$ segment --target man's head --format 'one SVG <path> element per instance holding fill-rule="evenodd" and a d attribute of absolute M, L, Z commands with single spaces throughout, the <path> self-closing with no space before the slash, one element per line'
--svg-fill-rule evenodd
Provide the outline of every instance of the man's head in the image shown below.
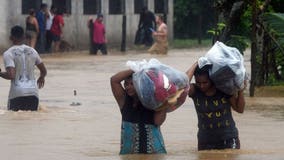
<path fill-rule="evenodd" d="M 103 20 L 103 14 L 99 13 L 97 14 L 97 18 L 101 23 Z"/>
<path fill-rule="evenodd" d="M 22 27 L 18 25 L 17 25 L 11 28 L 10 36 L 10 39 L 14 44 L 17 43 L 21 42 L 24 38 L 24 31 Z"/>
<path fill-rule="evenodd" d="M 59 15 L 63 15 L 64 13 L 64 9 L 62 8 L 56 8 L 56 14 Z"/>
<path fill-rule="evenodd" d="M 57 9 L 53 4 L 50 9 L 50 10 L 52 13 L 56 13 Z"/>
<path fill-rule="evenodd" d="M 159 24 L 163 23 L 164 22 L 164 18 L 163 15 L 157 15 L 156 18 L 156 23 Z"/>
<path fill-rule="evenodd" d="M 148 7 L 147 6 L 143 6 L 142 9 L 142 13 L 146 13 L 144 12 L 148 11 Z"/>
<path fill-rule="evenodd" d="M 45 12 L 47 11 L 47 4 L 46 3 L 42 3 L 40 6 L 40 9 Z"/>

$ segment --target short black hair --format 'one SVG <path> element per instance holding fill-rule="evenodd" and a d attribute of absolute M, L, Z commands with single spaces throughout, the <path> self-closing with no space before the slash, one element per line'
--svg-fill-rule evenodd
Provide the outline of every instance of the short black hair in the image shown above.
<path fill-rule="evenodd" d="M 62 8 L 57 8 L 56 13 L 58 15 L 63 15 L 64 14 L 64 10 L 66 9 Z"/>
<path fill-rule="evenodd" d="M 159 17 L 160 20 L 164 22 L 165 20 L 164 21 L 164 16 L 162 14 L 158 14 L 157 17 Z"/>
<path fill-rule="evenodd" d="M 142 12 L 146 12 L 148 9 L 148 7 L 147 6 L 143 6 L 142 8 Z"/>
<path fill-rule="evenodd" d="M 40 10 L 41 9 L 47 8 L 47 4 L 46 3 L 42 3 L 40 6 Z"/>
<path fill-rule="evenodd" d="M 97 19 L 98 18 L 102 17 L 103 19 L 103 14 L 102 13 L 98 13 L 97 15 Z"/>
<path fill-rule="evenodd" d="M 10 31 L 11 36 L 17 39 L 22 39 L 24 36 L 24 30 L 21 26 L 17 25 L 11 28 L 11 33 Z"/>
<path fill-rule="evenodd" d="M 206 65 L 201 68 L 198 66 L 196 68 L 194 72 L 194 76 L 196 76 L 207 75 L 209 78 L 209 69 L 213 68 L 212 67 L 212 65 Z"/>
<path fill-rule="evenodd" d="M 30 9 L 29 10 L 29 15 L 34 15 L 35 14 L 35 10 L 32 8 Z"/>

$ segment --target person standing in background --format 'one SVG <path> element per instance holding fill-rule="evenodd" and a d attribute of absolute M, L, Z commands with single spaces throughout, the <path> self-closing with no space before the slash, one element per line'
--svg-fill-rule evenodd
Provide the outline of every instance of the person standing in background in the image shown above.
<path fill-rule="evenodd" d="M 155 16 L 153 12 L 149 11 L 147 7 L 145 6 L 144 6 L 140 15 L 139 26 L 138 24 L 138 29 L 143 29 L 144 31 L 144 38 L 143 42 L 145 46 L 150 46 L 152 45 L 154 41 L 153 40 L 152 33 L 151 29 L 154 30 L 156 29 L 156 25 Z"/>
<path fill-rule="evenodd" d="M 57 9 L 57 12 L 53 20 L 53 22 L 51 28 L 52 37 L 53 37 L 52 39 L 54 43 L 53 50 L 54 52 L 58 52 L 59 50 L 60 42 L 62 37 L 64 24 L 63 14 L 63 10 L 61 9 Z"/>
<path fill-rule="evenodd" d="M 51 52 L 52 40 L 52 34 L 50 30 L 51 30 L 51 28 L 53 21 L 54 15 L 55 17 L 56 10 L 55 6 L 52 5 L 50 9 L 51 10 L 47 12 L 46 28 L 46 39 L 45 50 L 48 54 L 49 53 Z"/>
<path fill-rule="evenodd" d="M 152 30 L 153 33 L 152 33 L 156 41 L 148 51 L 152 54 L 161 54 L 166 55 L 168 50 L 168 42 L 167 33 L 167 26 L 164 22 L 164 19 L 162 15 L 158 15 L 157 17 L 156 15 L 156 22 L 158 26 L 158 27 L 157 31 Z"/>
<path fill-rule="evenodd" d="M 24 31 L 22 27 L 18 26 L 11 27 L 10 39 L 14 45 L 4 52 L 3 56 L 4 64 L 6 69 L 5 73 L 0 71 L 0 77 L 11 81 L 10 93 L 9 94 L 8 109 L 13 111 L 24 110 L 34 111 L 38 110 L 39 99 L 38 96 L 38 88 L 42 88 L 45 83 L 45 77 L 47 73 L 45 66 L 36 50 L 24 44 Z M 35 66 L 40 70 L 40 76 L 36 81 L 35 75 L 35 71 L 34 73 Z"/>
<path fill-rule="evenodd" d="M 92 54 L 96 55 L 99 50 L 101 51 L 103 55 L 107 55 L 107 47 L 106 43 L 107 41 L 105 36 L 106 32 L 105 27 L 103 23 L 103 16 L 102 14 L 98 14 L 96 20 L 94 22 L 91 20 L 90 19 L 89 23 L 94 23 L 91 25 L 89 24 L 89 27 L 92 27 L 92 34 L 93 32 L 92 39 L 92 47 L 91 54 Z"/>
<path fill-rule="evenodd" d="M 44 53 L 45 51 L 45 37 L 46 25 L 47 9 L 47 4 L 43 3 L 42 3 L 40 7 L 40 10 L 37 12 L 36 17 L 36 18 L 38 22 L 39 28 L 38 41 L 37 39 L 36 50 L 40 53 Z"/>
<path fill-rule="evenodd" d="M 37 36 L 39 32 L 39 28 L 37 20 L 35 16 L 35 11 L 34 9 L 30 9 L 29 14 L 29 15 L 26 19 L 26 38 L 28 42 L 27 43 L 30 47 L 35 48 L 36 43 L 37 39 Z"/>

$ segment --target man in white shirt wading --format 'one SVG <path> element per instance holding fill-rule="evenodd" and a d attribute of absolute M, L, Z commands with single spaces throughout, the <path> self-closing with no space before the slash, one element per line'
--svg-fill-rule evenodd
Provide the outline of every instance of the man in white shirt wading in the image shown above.
<path fill-rule="evenodd" d="M 22 27 L 18 26 L 14 26 L 11 30 L 10 39 L 14 45 L 4 52 L 3 56 L 5 68 L 6 68 L 6 72 L 0 72 L 0 77 L 5 78 L 3 79 L 11 80 L 11 85 L 9 94 L 8 109 L 14 111 L 22 110 L 26 110 L 37 111 L 39 102 L 38 95 L 38 88 L 44 87 L 45 77 L 47 73 L 45 66 L 36 50 L 24 44 L 24 31 Z M 34 70 L 34 69 L 36 65 L 40 72 L 40 77 L 36 80 Z"/>

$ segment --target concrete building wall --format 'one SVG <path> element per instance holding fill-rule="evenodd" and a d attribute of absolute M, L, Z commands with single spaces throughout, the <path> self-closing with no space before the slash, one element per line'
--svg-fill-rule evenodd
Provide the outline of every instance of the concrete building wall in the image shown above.
<path fill-rule="evenodd" d="M 65 24 L 63 34 L 63 38 L 69 42 L 70 44 L 74 45 L 76 49 L 87 49 L 89 45 L 89 39 L 87 23 L 89 18 L 95 19 L 97 15 L 83 15 L 83 0 L 71 0 L 71 15 L 64 15 Z M 0 19 L 1 28 L 0 35 L 1 42 L 0 47 L 4 47 L 8 46 L 9 31 L 10 27 L 17 24 L 25 27 L 25 20 L 28 15 L 23 15 L 21 10 L 22 6 L 22 0 L 5 0 L 0 2 L 0 15 L 2 15 L 3 19 Z M 106 26 L 106 33 L 109 46 L 119 47 L 121 42 L 122 32 L 122 25 L 123 15 L 109 15 L 109 0 L 102 0 L 102 12 L 104 15 L 104 22 Z M 134 14 L 134 0 L 126 0 L 126 18 L 127 22 L 126 26 L 127 38 L 126 40 L 127 46 L 132 46 L 139 21 L 139 14 Z M 173 35 L 173 0 L 169 0 L 169 11 L 167 17 L 167 21 L 169 32 L 169 38 L 172 39 Z M 154 11 L 154 0 L 148 0 L 148 6 L 149 10 Z M 43 2 L 48 4 L 49 8 L 51 6 L 52 0 L 43 0 Z M 7 17 L 7 19 L 4 18 Z"/>
<path fill-rule="evenodd" d="M 7 8 L 6 8 L 8 4 L 6 3 L 9 1 L 0 1 L 0 14 L 2 18 L 0 18 L 0 49 L 2 50 L 6 48 L 9 44 L 9 42 L 7 40 L 9 36 L 9 32 L 7 32 L 8 27 L 7 20 L 5 17 L 7 16 Z"/>

